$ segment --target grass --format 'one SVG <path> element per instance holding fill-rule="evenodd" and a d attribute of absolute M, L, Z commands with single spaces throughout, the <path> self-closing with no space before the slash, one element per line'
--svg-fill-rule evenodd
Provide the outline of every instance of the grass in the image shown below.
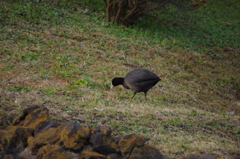
<path fill-rule="evenodd" d="M 235 35 L 239 35 L 239 22 L 238 18 L 239 10 L 239 2 L 236 0 L 232 0 L 227 2 L 221 1 L 215 1 L 209 0 L 205 6 L 197 8 L 192 11 L 179 10 L 172 6 L 166 6 L 167 9 L 162 11 L 158 16 L 161 21 L 153 20 L 147 18 L 140 21 L 140 27 L 149 30 L 149 35 L 155 34 L 154 37 L 160 39 L 165 38 L 178 46 L 186 47 L 199 52 L 202 52 L 211 56 L 221 56 L 221 52 L 219 55 L 217 52 L 213 51 L 211 47 L 232 48 L 239 49 L 239 43 L 240 37 Z M 237 50 L 232 49 L 234 55 L 237 53 Z"/>
<path fill-rule="evenodd" d="M 170 9 L 173 13 L 169 12 L 158 30 L 156 26 L 140 28 L 136 26 L 131 28 L 121 26 L 111 25 L 99 19 L 105 16 L 101 13 L 92 13 L 85 8 L 67 6 L 63 7 L 55 3 L 51 4 L 26 1 L 27 2 L 2 1 L 0 12 L 1 29 L 0 44 L 0 106 L 0 114 L 20 113 L 23 109 L 31 105 L 39 105 L 49 107 L 52 119 L 59 120 L 75 121 L 90 127 L 99 126 L 113 130 L 113 135 L 120 136 L 134 133 L 142 135 L 149 139 L 148 143 L 153 144 L 165 155 L 169 157 L 184 158 L 190 154 L 208 153 L 214 155 L 218 158 L 237 158 L 239 151 L 240 127 L 239 122 L 240 108 L 239 93 L 240 89 L 239 76 L 240 72 L 239 67 L 239 21 L 237 16 L 238 2 L 233 6 L 230 2 L 217 2 L 209 1 L 209 7 L 201 8 L 189 14 L 180 14 L 183 16 L 188 15 L 188 22 L 196 21 L 196 25 L 183 24 L 181 19 L 169 19 L 175 11 Z M 159 75 L 162 79 L 148 94 L 148 98 L 146 102 L 143 94 L 137 94 L 131 101 L 132 92 L 121 87 L 110 89 L 111 79 L 116 76 L 123 76 L 133 68 L 146 68 Z M 230 13 L 231 17 L 216 9 L 223 4 L 224 12 Z M 197 16 L 206 16 L 207 19 L 195 21 Z M 203 36 L 210 36 L 216 40 L 209 40 Z M 169 28 L 174 23 L 182 26 Z M 190 36 L 193 32 L 196 34 L 194 38 Z M 193 31 L 200 27 L 197 33 Z M 227 43 L 218 43 L 225 40 Z M 232 4 L 237 1 L 231 0 Z"/>

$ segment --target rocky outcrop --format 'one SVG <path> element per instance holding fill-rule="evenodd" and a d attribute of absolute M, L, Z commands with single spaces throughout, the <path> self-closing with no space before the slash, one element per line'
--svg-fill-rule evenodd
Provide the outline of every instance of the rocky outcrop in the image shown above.
<path fill-rule="evenodd" d="M 50 119 L 48 109 L 44 107 L 34 106 L 23 110 L 22 114 L 18 115 L 0 116 L 0 158 L 5 159 L 55 159 L 53 158 L 60 159 L 159 159 L 164 158 L 160 152 L 152 145 L 145 144 L 145 137 L 133 134 L 117 139 L 111 135 L 111 131 L 100 128 L 88 128 L 85 126 L 78 123 L 68 122 L 63 122 L 55 121 Z"/>

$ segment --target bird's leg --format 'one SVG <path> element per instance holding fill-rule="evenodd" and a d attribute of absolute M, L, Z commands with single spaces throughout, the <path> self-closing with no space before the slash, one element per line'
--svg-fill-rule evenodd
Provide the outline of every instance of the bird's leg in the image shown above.
<path fill-rule="evenodd" d="M 147 92 L 144 92 L 145 96 L 145 100 L 147 100 Z"/>
<path fill-rule="evenodd" d="M 134 92 L 134 94 L 131 98 L 132 100 L 134 96 L 135 96 L 136 92 Z"/>

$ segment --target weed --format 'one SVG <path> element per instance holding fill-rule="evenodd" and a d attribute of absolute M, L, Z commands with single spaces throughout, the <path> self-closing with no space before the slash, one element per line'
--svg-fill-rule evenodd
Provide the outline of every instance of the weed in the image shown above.
<path fill-rule="evenodd" d="M 13 87 L 9 86 L 5 86 L 5 89 L 8 90 L 13 90 L 17 92 L 28 92 L 32 89 L 30 87 L 26 86 L 20 86 L 14 85 Z"/>

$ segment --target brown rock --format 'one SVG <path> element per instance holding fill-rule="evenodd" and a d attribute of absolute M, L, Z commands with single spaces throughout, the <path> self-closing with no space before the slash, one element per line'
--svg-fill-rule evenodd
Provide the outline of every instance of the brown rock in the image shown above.
<path fill-rule="evenodd" d="M 49 120 L 49 110 L 46 108 L 42 108 L 38 106 L 34 106 L 23 110 L 23 113 L 17 116 L 13 121 L 13 125 L 20 126 L 24 126 L 30 128 L 34 128 L 40 123 L 44 121 Z"/>
<path fill-rule="evenodd" d="M 139 136 L 134 134 L 130 135 L 128 135 L 124 137 L 119 140 L 118 145 L 119 147 L 123 158 L 128 158 L 130 155 L 132 151 L 135 147 L 139 147 L 143 146 L 145 142 L 145 138 L 143 136 Z"/>
<path fill-rule="evenodd" d="M 23 127 L 9 126 L 0 126 L 0 153 L 10 154 L 14 154 L 14 155 L 19 153 L 25 149 L 26 146 L 27 148 L 27 139 L 33 135 L 33 129 Z"/>
<path fill-rule="evenodd" d="M 0 155 L 1 158 L 4 159 L 14 159 L 16 157 L 14 155 L 10 154 L 3 154 L 2 156 Z"/>
<path fill-rule="evenodd" d="M 78 158 L 81 159 L 107 159 L 105 156 L 99 153 L 88 150 L 84 150 L 81 154 L 82 155 Z"/>
<path fill-rule="evenodd" d="M 28 145 L 31 150 L 33 155 L 36 155 L 37 152 L 39 148 L 40 148 L 45 145 L 49 144 L 53 144 L 57 142 L 59 139 L 59 134 L 57 134 L 57 128 L 49 128 L 48 130 L 43 132 L 39 134 L 34 137 L 29 137 L 28 140 Z"/>
<path fill-rule="evenodd" d="M 121 155 L 119 154 L 111 154 L 107 156 L 107 159 L 122 159 Z"/>
<path fill-rule="evenodd" d="M 29 146 L 31 150 L 35 153 L 36 153 L 39 148 L 45 145 L 50 144 L 61 144 L 64 149 L 69 149 L 75 151 L 79 151 L 85 144 L 89 138 L 90 137 L 90 133 L 89 129 L 84 126 L 81 125 L 76 123 L 63 123 L 57 128 L 52 127 L 40 133 L 33 138 L 29 138 L 28 141 Z"/>
<path fill-rule="evenodd" d="M 58 145 L 48 145 L 41 147 L 41 150 L 40 148 L 37 154 L 37 158 L 40 159 L 71 159 L 73 158 L 72 154 L 65 151 Z"/>
<path fill-rule="evenodd" d="M 135 147 L 131 153 L 130 157 L 128 158 L 131 159 L 164 159 L 164 158 L 161 153 L 160 153 L 158 149 L 157 149 L 153 146 L 149 145 L 145 145 L 140 147 Z"/>
<path fill-rule="evenodd" d="M 26 117 L 23 123 L 23 126 L 31 128 L 35 128 L 38 124 L 44 121 L 49 120 L 49 110 L 46 108 L 40 108 L 35 110 L 33 110 L 30 114 L 29 113 Z"/>
<path fill-rule="evenodd" d="M 119 149 L 116 143 L 114 138 L 111 135 L 111 131 L 105 129 L 99 128 L 94 128 L 91 130 L 91 134 L 90 141 L 88 141 L 92 144 L 93 148 L 93 150 L 100 153 L 104 155 L 109 155 L 113 153 L 118 153 L 119 151 Z"/>
<path fill-rule="evenodd" d="M 13 125 L 17 126 L 18 125 L 22 126 L 21 122 L 25 120 L 26 116 L 32 112 L 33 110 L 41 108 L 38 106 L 32 106 L 30 107 L 29 107 L 23 110 L 22 114 L 20 114 L 14 118 L 13 123 Z"/>
<path fill-rule="evenodd" d="M 45 120 L 47 121 L 43 121 L 36 125 L 35 130 L 35 132 L 36 134 L 47 130 L 48 129 L 52 127 L 56 127 L 55 128 L 59 126 L 59 125 L 56 121 L 52 120 Z"/>
<path fill-rule="evenodd" d="M 65 123 L 67 124 L 62 124 L 57 131 L 59 131 L 61 132 L 60 141 L 58 141 L 62 144 L 63 148 L 68 149 L 72 149 L 70 150 L 76 151 L 80 150 L 87 142 L 90 136 L 90 130 L 86 127 L 77 123 Z"/>
<path fill-rule="evenodd" d="M 22 152 L 18 154 L 18 158 L 23 159 L 37 159 L 37 156 L 33 156 L 29 147 L 25 148 Z"/>

